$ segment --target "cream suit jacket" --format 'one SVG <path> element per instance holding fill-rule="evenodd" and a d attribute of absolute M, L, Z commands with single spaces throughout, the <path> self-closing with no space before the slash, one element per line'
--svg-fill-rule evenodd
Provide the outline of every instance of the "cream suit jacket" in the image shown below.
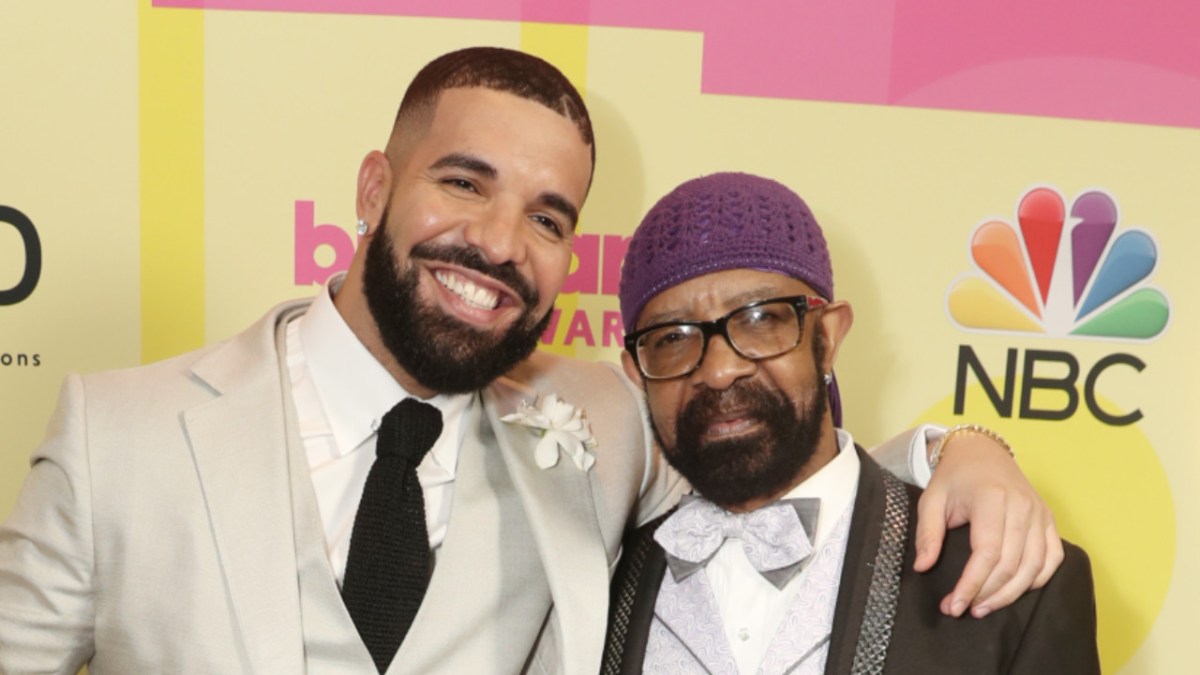
<path fill-rule="evenodd" d="M 32 468 L 10 519 L 0 529 L 0 673 L 73 673 L 86 662 L 92 674 L 374 672 L 337 593 L 327 564 L 317 583 L 302 580 L 303 541 L 319 528 L 280 346 L 286 321 L 306 308 L 303 302 L 281 305 L 243 333 L 223 343 L 149 366 L 67 379 L 45 441 L 32 456 Z M 538 354 L 480 393 L 471 411 L 446 541 L 440 551 L 428 595 L 389 673 L 428 672 L 463 673 L 543 672 L 595 674 L 600 664 L 610 577 L 627 520 L 646 521 L 671 505 L 685 485 L 660 465 L 644 425 L 641 395 L 611 365 L 586 363 Z M 594 468 L 582 472 L 568 457 L 544 471 L 532 461 L 536 438 L 529 429 L 499 421 L 521 403 L 552 393 L 585 409 L 598 443 Z M 316 654 L 336 657 L 314 666 Z"/>

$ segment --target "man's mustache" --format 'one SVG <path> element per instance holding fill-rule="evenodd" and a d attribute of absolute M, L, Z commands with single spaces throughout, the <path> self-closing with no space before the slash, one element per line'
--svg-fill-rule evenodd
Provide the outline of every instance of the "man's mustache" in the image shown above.
<path fill-rule="evenodd" d="M 739 382 L 724 390 L 714 390 L 707 387 L 698 392 L 696 396 L 686 404 L 678 420 L 677 424 L 680 429 L 702 427 L 707 421 L 717 418 L 724 412 L 737 411 L 747 417 L 763 421 L 771 407 L 779 405 L 779 396 L 757 383 L 747 382 Z"/>
<path fill-rule="evenodd" d="M 413 246 L 409 258 L 453 264 L 475 271 L 492 278 L 510 288 L 530 308 L 536 307 L 540 300 L 540 295 L 530 282 L 517 271 L 514 265 L 510 262 L 497 265 L 487 260 L 477 248 L 465 246 L 437 245 L 426 242 Z"/>

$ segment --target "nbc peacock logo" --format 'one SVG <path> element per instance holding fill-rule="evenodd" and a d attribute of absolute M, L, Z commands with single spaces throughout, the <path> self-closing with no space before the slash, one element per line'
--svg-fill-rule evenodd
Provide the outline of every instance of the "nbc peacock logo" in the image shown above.
<path fill-rule="evenodd" d="M 979 273 L 964 275 L 950 287 L 946 305 L 953 322 L 967 330 L 1137 341 L 1153 340 L 1163 333 L 1170 319 L 1170 303 L 1163 292 L 1147 283 L 1158 264 L 1158 245 L 1147 230 L 1128 228 L 1117 234 L 1118 208 L 1112 196 L 1100 190 L 1087 191 L 1074 199 L 1068 214 L 1063 197 L 1053 188 L 1039 187 L 1027 191 L 1019 200 L 1016 227 L 1003 220 L 989 220 L 977 226 L 970 240 L 970 255 Z"/>
<path fill-rule="evenodd" d="M 1147 370 L 1163 366 L 1133 352 L 1159 353 L 1148 344 L 1163 337 L 1173 315 L 1167 295 L 1152 284 L 1162 248 L 1136 218 L 1121 217 L 1115 198 L 1101 189 L 1084 190 L 1068 202 L 1054 187 L 1036 186 L 1018 195 L 1014 216 L 983 220 L 970 235 L 969 252 L 973 269 L 952 282 L 946 296 L 947 315 L 963 330 L 989 334 L 988 338 L 958 344 L 952 394 L 935 403 L 917 421 L 956 419 L 999 427 L 1019 450 L 1020 464 L 1034 484 L 1051 486 L 1045 494 L 1071 502 L 1054 506 L 1059 528 L 1067 538 L 1084 543 L 1093 561 L 1102 560 L 1104 574 L 1097 576 L 1096 599 L 1101 659 L 1105 672 L 1119 671 L 1140 652 L 1161 613 L 1178 566 L 1176 506 L 1161 454 L 1150 440 L 1150 427 L 1163 439 L 1166 419 L 1156 407 L 1162 396 L 1148 396 L 1152 385 L 1142 380 Z M 1139 531 L 1139 546 L 1128 546 L 1128 538 L 1112 534 Z M 1128 492 L 1134 485 L 1137 499 L 1113 499 Z"/>

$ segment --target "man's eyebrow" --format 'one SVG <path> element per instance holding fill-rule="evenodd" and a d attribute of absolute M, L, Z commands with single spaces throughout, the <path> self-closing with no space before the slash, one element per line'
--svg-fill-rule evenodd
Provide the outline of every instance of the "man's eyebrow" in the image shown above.
<path fill-rule="evenodd" d="M 571 228 L 574 229 L 578 221 L 578 209 L 566 198 L 560 194 L 552 192 L 544 192 L 539 195 L 538 200 L 545 207 L 556 210 L 565 215 L 570 221 Z"/>
<path fill-rule="evenodd" d="M 773 285 L 762 285 L 764 286 L 752 287 L 745 289 L 726 298 L 726 302 L 730 311 L 748 304 L 776 297 L 780 297 L 789 295 L 788 293 Z M 798 296 L 799 292 L 789 294 Z"/>
<path fill-rule="evenodd" d="M 438 159 L 430 168 L 434 169 L 455 168 L 471 172 L 494 180 L 498 174 L 497 169 L 484 160 L 475 156 L 463 153 L 451 153 Z"/>
<path fill-rule="evenodd" d="M 728 307 L 727 312 L 751 303 L 788 294 L 773 286 L 759 286 L 745 289 L 726 298 L 725 303 Z M 664 311 L 644 317 L 643 327 L 672 323 L 701 321 L 690 314 L 690 308 L 678 308 Z"/>

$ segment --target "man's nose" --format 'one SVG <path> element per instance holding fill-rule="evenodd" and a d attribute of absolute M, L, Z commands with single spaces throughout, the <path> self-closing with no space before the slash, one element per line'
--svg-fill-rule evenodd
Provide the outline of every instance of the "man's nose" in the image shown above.
<path fill-rule="evenodd" d="M 699 367 L 692 375 L 693 380 L 701 382 L 711 389 L 721 391 L 729 388 L 739 379 L 753 375 L 757 370 L 757 363 L 740 355 L 727 341 L 723 335 L 714 335 L 708 342 L 707 348 Z"/>
<path fill-rule="evenodd" d="M 466 243 L 479 249 L 492 264 L 512 263 L 519 266 L 525 262 L 528 227 L 526 215 L 523 209 L 509 203 L 499 202 L 466 225 L 464 236 Z"/>

